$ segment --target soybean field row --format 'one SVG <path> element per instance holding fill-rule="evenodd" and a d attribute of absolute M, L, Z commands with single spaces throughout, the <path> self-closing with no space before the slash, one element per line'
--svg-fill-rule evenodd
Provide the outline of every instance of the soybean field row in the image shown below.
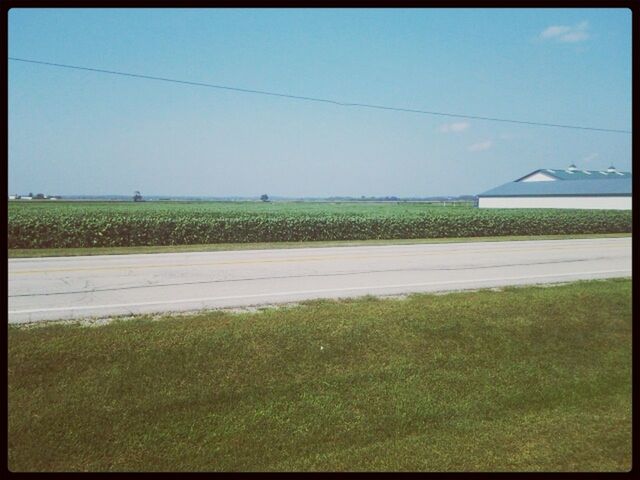
<path fill-rule="evenodd" d="M 613 233 L 631 233 L 631 211 L 532 209 L 480 209 L 469 206 L 436 206 L 418 203 L 403 203 L 253 202 L 139 202 L 34 201 L 30 202 L 10 202 L 8 209 L 8 248 L 40 248 L 150 246 L 223 243 L 429 238 L 490 236 Z"/>

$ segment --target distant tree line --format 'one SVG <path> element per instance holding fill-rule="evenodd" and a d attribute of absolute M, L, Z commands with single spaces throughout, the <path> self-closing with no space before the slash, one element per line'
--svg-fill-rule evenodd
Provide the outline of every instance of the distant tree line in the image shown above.
<path fill-rule="evenodd" d="M 422 197 L 408 197 L 386 196 L 363 196 L 359 197 L 339 196 L 327 197 L 326 200 L 333 201 L 394 201 L 398 202 L 415 201 L 442 201 L 453 202 L 466 201 L 470 202 L 475 200 L 478 198 L 473 195 L 462 195 L 460 196 L 444 196 Z"/>

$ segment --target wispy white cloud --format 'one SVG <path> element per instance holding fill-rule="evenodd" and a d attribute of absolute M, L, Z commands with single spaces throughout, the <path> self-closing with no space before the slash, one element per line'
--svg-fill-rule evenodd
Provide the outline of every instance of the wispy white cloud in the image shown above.
<path fill-rule="evenodd" d="M 493 146 L 493 142 L 490 140 L 487 140 L 480 142 L 471 145 L 466 149 L 471 152 L 475 152 L 487 150 Z"/>
<path fill-rule="evenodd" d="M 567 43 L 574 43 L 584 41 L 589 38 L 588 25 L 588 21 L 584 21 L 574 26 L 558 25 L 553 25 L 548 27 L 539 34 L 539 38 L 543 40 L 550 40 Z"/>
<path fill-rule="evenodd" d="M 470 125 L 468 122 L 462 121 L 464 122 L 456 122 L 452 123 L 444 124 L 440 126 L 439 131 L 445 133 L 453 132 L 455 133 L 464 131 L 468 129 Z"/>

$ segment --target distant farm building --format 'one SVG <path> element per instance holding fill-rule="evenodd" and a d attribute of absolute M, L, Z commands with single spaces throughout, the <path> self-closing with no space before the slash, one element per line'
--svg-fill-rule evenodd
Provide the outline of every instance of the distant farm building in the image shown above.
<path fill-rule="evenodd" d="M 62 197 L 59 195 L 54 195 L 50 196 L 43 194 L 40 193 L 34 196 L 22 196 L 17 194 L 13 195 L 9 195 L 8 198 L 10 200 L 33 200 L 31 199 L 40 200 L 60 200 Z"/>
<path fill-rule="evenodd" d="M 620 172 L 612 166 L 605 170 L 580 170 L 574 164 L 564 169 L 539 169 L 516 180 L 497 187 L 478 195 L 478 207 L 483 208 L 549 208 L 630 210 L 632 194 L 632 172 Z"/>

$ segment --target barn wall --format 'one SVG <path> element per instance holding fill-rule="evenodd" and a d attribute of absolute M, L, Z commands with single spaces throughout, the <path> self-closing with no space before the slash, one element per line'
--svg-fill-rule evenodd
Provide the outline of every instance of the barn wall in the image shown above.
<path fill-rule="evenodd" d="M 479 208 L 561 208 L 584 209 L 606 209 L 627 210 L 631 210 L 631 196 L 604 196 L 582 197 L 544 197 L 479 197 Z"/>

